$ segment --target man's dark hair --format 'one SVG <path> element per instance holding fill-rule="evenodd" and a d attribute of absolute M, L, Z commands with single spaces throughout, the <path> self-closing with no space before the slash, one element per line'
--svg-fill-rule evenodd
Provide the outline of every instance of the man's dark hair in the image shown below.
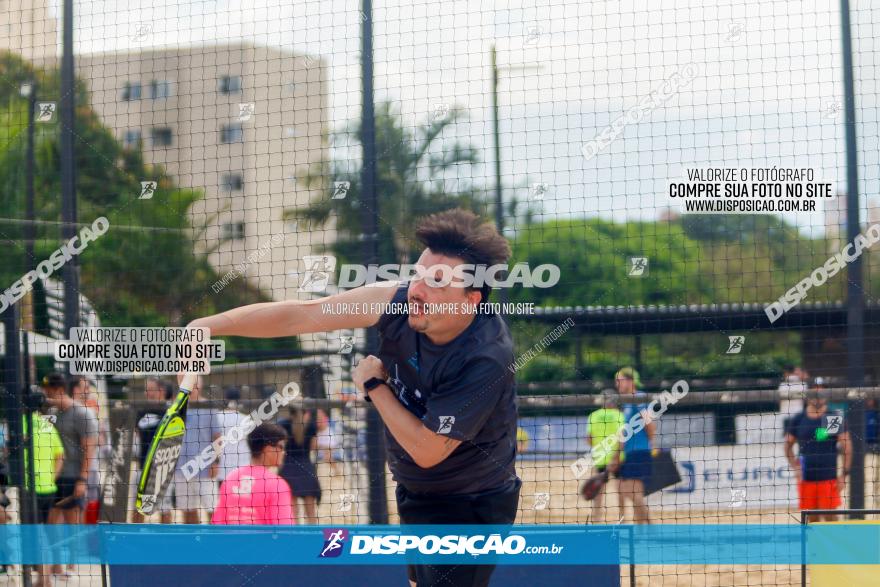
<path fill-rule="evenodd" d="M 175 386 L 169 381 L 163 380 L 159 380 L 159 382 L 162 387 L 164 391 L 165 400 L 170 400 L 174 398 L 175 392 Z"/>
<path fill-rule="evenodd" d="M 506 263 L 512 253 L 506 238 L 500 234 L 493 225 L 468 210 L 457 208 L 429 215 L 419 223 L 415 234 L 419 242 L 436 254 L 461 258 L 468 264 L 489 266 Z M 484 284 L 480 289 L 483 295 L 483 302 L 487 298 L 491 289 L 490 285 Z"/>
<path fill-rule="evenodd" d="M 247 443 L 253 457 L 260 455 L 266 447 L 276 444 L 287 439 L 287 435 L 284 429 L 273 423 L 262 423 L 253 430 L 247 437 Z"/>
<path fill-rule="evenodd" d="M 67 394 L 69 392 L 64 375 L 58 372 L 51 372 L 43 377 L 42 382 L 42 387 L 50 389 L 62 387 Z"/>
<path fill-rule="evenodd" d="M 814 401 L 826 401 L 827 403 L 828 394 L 822 390 L 811 389 L 804 393 L 804 398 L 807 402 Z"/>
<path fill-rule="evenodd" d="M 224 399 L 228 401 L 241 401 L 241 392 L 239 388 L 235 387 L 228 387 L 224 389 Z"/>

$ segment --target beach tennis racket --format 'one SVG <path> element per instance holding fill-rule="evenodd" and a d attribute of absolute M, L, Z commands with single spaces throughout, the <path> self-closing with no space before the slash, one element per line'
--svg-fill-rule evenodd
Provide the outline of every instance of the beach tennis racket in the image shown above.
<path fill-rule="evenodd" d="M 183 443 L 186 430 L 186 411 L 191 390 L 197 382 L 198 374 L 186 373 L 181 381 L 178 394 L 164 415 L 153 438 L 139 481 L 137 489 L 136 507 L 139 512 L 147 515 L 153 513 L 165 494 L 174 474 Z"/>
<path fill-rule="evenodd" d="M 580 492 L 583 498 L 589 501 L 595 498 L 609 479 L 609 472 L 606 470 L 601 473 L 599 473 L 586 480 L 581 487 Z"/>

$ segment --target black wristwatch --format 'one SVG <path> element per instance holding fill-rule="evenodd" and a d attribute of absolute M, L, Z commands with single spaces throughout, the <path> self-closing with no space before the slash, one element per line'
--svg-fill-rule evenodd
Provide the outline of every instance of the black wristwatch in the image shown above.
<path fill-rule="evenodd" d="M 365 400 L 367 401 L 371 401 L 368 393 L 380 385 L 386 384 L 385 380 L 378 377 L 372 377 L 364 382 L 363 388 L 364 386 Z"/>

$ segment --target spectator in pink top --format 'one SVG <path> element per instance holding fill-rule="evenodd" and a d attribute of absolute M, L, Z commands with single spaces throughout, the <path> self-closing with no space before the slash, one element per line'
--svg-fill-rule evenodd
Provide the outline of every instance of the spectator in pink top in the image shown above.
<path fill-rule="evenodd" d="M 211 524 L 250 525 L 288 525 L 295 524 L 295 511 L 292 505 L 290 485 L 274 472 L 283 461 L 287 436 L 283 428 L 271 423 L 263 423 L 252 431 L 248 436 L 247 441 L 251 454 L 251 464 L 236 469 L 228 474 L 221 486 L 219 501 L 211 520 Z"/>

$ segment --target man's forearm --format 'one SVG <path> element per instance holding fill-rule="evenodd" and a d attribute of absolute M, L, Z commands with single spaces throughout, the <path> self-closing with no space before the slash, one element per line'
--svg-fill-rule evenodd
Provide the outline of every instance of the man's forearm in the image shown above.
<path fill-rule="evenodd" d="M 383 311 L 383 305 L 391 300 L 397 289 L 390 287 L 363 287 L 317 300 L 300 301 L 294 300 L 253 304 L 232 309 L 222 313 L 197 319 L 190 323 L 189 327 L 208 327 L 212 336 L 237 336 L 257 338 L 272 338 L 371 326 L 377 322 Z"/>
<path fill-rule="evenodd" d="M 394 438 L 403 448 L 416 464 L 424 469 L 428 469 L 436 465 L 452 453 L 461 442 L 453 438 L 436 434 L 427 429 L 422 422 L 401 405 L 387 385 L 380 385 L 370 393 L 370 398 Z"/>
<path fill-rule="evenodd" d="M 94 455 L 95 448 L 92 443 L 88 443 L 84 448 L 84 454 L 81 468 L 79 477 L 87 481 L 89 475 L 89 471 L 91 466 L 91 462 Z"/>
<path fill-rule="evenodd" d="M 190 323 L 189 327 L 206 327 L 210 329 L 212 336 L 221 336 L 230 335 L 259 338 L 268 338 L 299 334 L 299 329 L 287 322 L 295 315 L 304 313 L 295 306 L 299 306 L 298 302 L 268 302 L 248 305 L 232 309 L 222 313 L 197 319 Z M 305 326 L 301 322 L 299 326 Z"/>
<path fill-rule="evenodd" d="M 370 398 L 378 411 L 383 421 L 397 442 L 415 459 L 414 453 L 422 436 L 421 432 L 424 428 L 422 422 L 406 409 L 393 395 L 390 389 L 385 385 L 380 385 L 370 393 Z"/>
<path fill-rule="evenodd" d="M 792 446 L 787 444 L 784 449 L 784 453 L 787 460 L 791 467 L 795 468 L 799 466 L 799 464 L 794 454 Z"/>

